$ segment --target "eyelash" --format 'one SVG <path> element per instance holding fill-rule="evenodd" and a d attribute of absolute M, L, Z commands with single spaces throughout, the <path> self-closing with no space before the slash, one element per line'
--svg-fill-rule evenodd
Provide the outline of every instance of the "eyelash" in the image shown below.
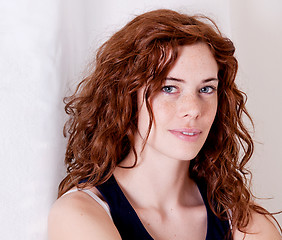
<path fill-rule="evenodd" d="M 210 94 L 217 90 L 217 88 L 213 86 L 206 86 L 204 87 L 200 89 L 200 93 L 203 93 Z M 207 88 L 211 89 L 211 92 L 201 92 L 202 89 L 205 89 L 203 88 Z"/>
<path fill-rule="evenodd" d="M 168 89 L 171 88 L 175 89 L 177 92 L 177 87 L 169 85 L 167 86 L 162 87 L 162 91 L 168 94 L 172 94 L 175 92 L 169 92 Z"/>
<path fill-rule="evenodd" d="M 175 86 L 170 85 L 162 87 L 162 91 L 168 94 L 173 94 L 177 92 L 178 90 L 179 89 Z M 201 93 L 208 94 L 212 94 L 215 90 L 216 92 L 217 88 L 213 86 L 204 86 L 206 87 L 202 87 L 199 92 Z M 211 91 L 209 92 L 202 92 L 203 88 L 204 89 L 207 88 L 211 89 Z M 175 91 L 174 93 L 171 89 L 171 91 L 167 90 L 172 88 L 176 90 Z"/>

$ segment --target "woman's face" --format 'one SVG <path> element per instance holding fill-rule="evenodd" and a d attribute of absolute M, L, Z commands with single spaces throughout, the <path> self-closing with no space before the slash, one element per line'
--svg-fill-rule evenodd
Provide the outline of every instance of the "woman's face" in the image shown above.
<path fill-rule="evenodd" d="M 151 105 L 154 116 L 154 122 L 147 142 L 144 149 L 148 153 L 156 154 L 165 157 L 181 160 L 191 160 L 197 155 L 206 140 L 216 114 L 218 101 L 217 91 L 218 83 L 217 75 L 218 71 L 218 66 L 208 46 L 202 42 L 196 44 L 184 46 L 179 48 L 179 56 L 175 63 L 169 72 L 161 90 L 153 99 Z M 136 137 L 142 141 L 145 137 L 148 129 L 149 121 L 149 116 L 146 105 L 143 101 L 143 90 L 138 95 L 138 104 L 139 110 L 138 127 L 139 133 Z"/>

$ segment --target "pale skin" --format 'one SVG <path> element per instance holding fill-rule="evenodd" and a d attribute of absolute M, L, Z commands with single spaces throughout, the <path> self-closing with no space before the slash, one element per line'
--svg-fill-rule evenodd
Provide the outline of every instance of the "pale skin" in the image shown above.
<path fill-rule="evenodd" d="M 138 94 L 138 106 L 140 112 L 138 122 L 138 132 L 135 137 L 138 156 L 138 165 L 131 169 L 115 168 L 114 175 L 121 188 L 135 210 L 144 226 L 153 238 L 157 240 L 205 240 L 207 225 L 206 209 L 196 184 L 187 176 L 190 160 L 197 155 L 204 143 L 214 119 L 217 109 L 217 91 L 218 83 L 217 76 L 218 68 L 215 60 L 207 45 L 202 42 L 197 44 L 181 47 L 179 57 L 169 73 L 162 91 L 153 99 L 152 104 L 155 120 L 148 140 L 143 151 L 141 151 L 143 142 L 148 126 L 148 113 L 142 97 L 142 89 Z M 84 192 L 75 192 L 64 196 L 57 200 L 51 210 L 49 217 L 49 240 L 69 239 L 68 240 L 80 239 L 84 240 L 103 239 L 117 240 L 121 238 L 111 219 L 103 208 Z M 272 222 L 261 214 L 253 213 L 251 221 L 245 230 L 256 234 L 243 234 L 236 229 L 233 230 L 235 240 L 267 239 L 272 240 L 281 239 L 280 235 Z M 123 167 L 133 164 L 134 158 L 132 152 L 122 162 Z M 90 189 L 99 196 L 96 188 Z"/>

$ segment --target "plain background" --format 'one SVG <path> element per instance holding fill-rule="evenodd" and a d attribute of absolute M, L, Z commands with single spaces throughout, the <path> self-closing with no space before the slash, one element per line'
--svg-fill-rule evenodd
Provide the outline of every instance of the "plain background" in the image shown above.
<path fill-rule="evenodd" d="M 255 130 L 253 134 L 256 144 L 255 153 L 249 166 L 253 173 L 253 190 L 256 196 L 263 198 L 269 197 L 274 199 L 257 201 L 271 211 L 282 210 L 282 193 L 281 189 L 282 175 L 282 159 L 280 151 L 282 147 L 282 113 L 281 109 L 282 99 L 282 44 L 282 2 L 278 0 L 261 1 L 257 0 L 149 0 L 142 1 L 124 0 L 106 0 L 102 1 L 90 0 L 18 0 L 8 1 L 0 0 L 0 154 L 1 165 L 0 170 L 0 217 L 1 239 L 27 239 L 32 240 L 47 239 L 47 218 L 49 209 L 56 198 L 57 187 L 64 174 L 63 160 L 66 141 L 63 137 L 62 130 L 66 117 L 64 113 L 62 100 L 64 96 L 68 95 L 83 75 L 89 62 L 95 54 L 96 48 L 112 34 L 137 14 L 158 8 L 169 8 L 187 13 L 203 13 L 214 19 L 225 34 L 233 40 L 237 49 L 236 55 L 239 61 L 238 85 L 249 95 L 248 108 L 255 121 Z M 276 217 L 282 225 L 282 214 Z"/>

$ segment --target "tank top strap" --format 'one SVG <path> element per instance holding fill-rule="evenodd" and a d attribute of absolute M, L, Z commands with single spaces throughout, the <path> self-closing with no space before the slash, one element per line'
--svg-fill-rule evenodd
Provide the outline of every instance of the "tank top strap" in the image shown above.
<path fill-rule="evenodd" d="M 108 204 L 110 208 L 111 215 L 115 225 L 119 232 L 123 240 L 154 240 L 147 231 L 143 225 L 137 214 L 123 193 L 115 179 L 113 175 L 112 175 L 109 180 L 102 184 L 96 187 L 100 192 Z"/>
<path fill-rule="evenodd" d="M 220 219 L 215 215 L 210 207 L 207 196 L 207 185 L 205 181 L 203 180 L 199 180 L 195 182 L 197 185 L 203 200 L 206 207 L 208 224 L 206 240 L 213 240 L 222 239 L 230 240 L 234 239 L 232 238 L 230 222 L 227 218 L 227 220 L 222 220 Z"/>
<path fill-rule="evenodd" d="M 105 203 L 101 198 L 94 193 L 88 189 L 77 188 L 73 188 L 75 189 L 72 189 L 63 194 L 62 196 L 75 192 L 80 191 L 85 193 L 95 200 L 100 206 L 104 208 L 105 212 L 106 211 L 110 218 L 112 218 L 112 216 L 111 216 L 109 207 Z"/>

